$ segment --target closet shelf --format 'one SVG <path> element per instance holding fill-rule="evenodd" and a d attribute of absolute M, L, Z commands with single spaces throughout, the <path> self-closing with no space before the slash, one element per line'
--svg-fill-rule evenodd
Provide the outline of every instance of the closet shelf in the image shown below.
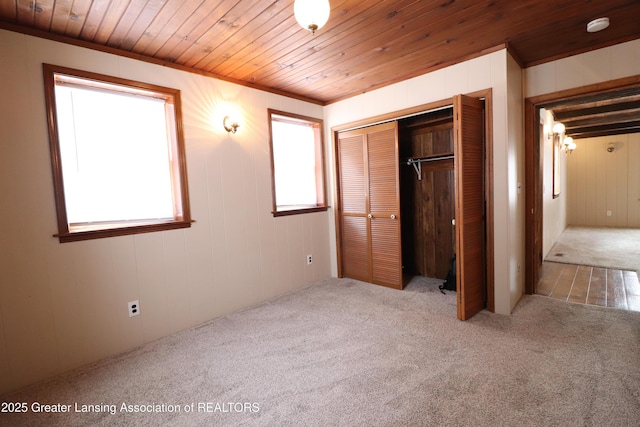
<path fill-rule="evenodd" d="M 418 180 L 421 180 L 421 165 L 423 162 L 440 161 L 438 160 L 454 159 L 454 153 L 444 153 L 443 154 L 433 155 L 421 157 L 413 157 L 406 160 L 406 165 L 412 165 L 416 172 Z"/>

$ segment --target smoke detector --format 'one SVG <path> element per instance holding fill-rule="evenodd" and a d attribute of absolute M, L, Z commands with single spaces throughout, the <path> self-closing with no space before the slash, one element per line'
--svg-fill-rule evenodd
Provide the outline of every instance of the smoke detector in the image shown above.
<path fill-rule="evenodd" d="M 598 18 L 591 21 L 587 23 L 587 32 L 592 33 L 601 31 L 605 29 L 609 26 L 609 18 L 605 17 L 601 17 L 603 18 Z"/>

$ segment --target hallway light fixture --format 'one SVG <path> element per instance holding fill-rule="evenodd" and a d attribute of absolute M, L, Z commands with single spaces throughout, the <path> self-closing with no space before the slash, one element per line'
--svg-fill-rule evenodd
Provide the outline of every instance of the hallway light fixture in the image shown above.
<path fill-rule="evenodd" d="M 565 137 L 563 141 L 563 147 L 565 151 L 565 153 L 567 153 L 571 154 L 577 147 L 576 143 L 574 142 L 572 137 Z"/>
<path fill-rule="evenodd" d="M 312 32 L 312 34 L 327 23 L 330 13 L 330 5 L 329 0 L 295 0 L 294 5 L 294 13 L 296 21 L 304 28 Z"/>
<path fill-rule="evenodd" d="M 551 130 L 547 135 L 548 139 L 552 141 L 557 135 L 559 148 L 564 149 L 565 153 L 570 153 L 574 151 L 577 147 L 576 143 L 574 142 L 572 137 L 565 135 L 566 128 L 564 124 L 560 122 L 555 122 Z"/>
<path fill-rule="evenodd" d="M 552 131 L 548 133 L 547 137 L 549 138 L 547 139 L 553 139 L 554 136 L 557 135 L 563 134 L 565 131 L 565 125 L 560 122 L 555 122 L 552 128 Z"/>

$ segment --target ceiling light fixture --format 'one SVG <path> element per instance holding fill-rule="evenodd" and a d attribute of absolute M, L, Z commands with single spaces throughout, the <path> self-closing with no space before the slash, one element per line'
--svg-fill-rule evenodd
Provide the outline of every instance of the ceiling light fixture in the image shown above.
<path fill-rule="evenodd" d="M 610 23 L 609 18 L 605 17 L 601 17 L 591 21 L 587 23 L 587 32 L 592 33 L 598 32 L 603 30 L 607 28 L 608 27 Z"/>
<path fill-rule="evenodd" d="M 319 29 L 327 23 L 330 13 L 330 4 L 328 0 L 295 0 L 294 5 L 294 13 L 296 21 L 304 28 L 310 31 L 314 34 Z"/>

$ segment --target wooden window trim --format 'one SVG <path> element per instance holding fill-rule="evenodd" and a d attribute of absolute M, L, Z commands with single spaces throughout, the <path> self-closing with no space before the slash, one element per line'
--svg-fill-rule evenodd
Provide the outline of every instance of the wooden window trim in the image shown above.
<path fill-rule="evenodd" d="M 327 211 L 330 205 L 327 203 L 324 143 L 324 123 L 322 119 L 282 111 L 268 108 L 269 144 L 271 164 L 272 207 L 272 213 L 274 217 Z M 284 122 L 297 124 L 304 123 L 306 124 L 311 123 L 316 133 L 316 137 L 319 143 L 316 146 L 316 154 L 321 165 L 316 164 L 316 186 L 321 188 L 317 188 L 318 200 L 316 206 L 302 207 L 298 207 L 286 210 L 279 210 L 276 201 L 275 174 L 275 163 L 273 145 L 272 123 L 274 114 L 282 117 L 274 120 Z"/>
<path fill-rule="evenodd" d="M 43 68 L 44 84 L 49 140 L 58 228 L 58 233 L 53 235 L 62 243 L 159 231 L 186 228 L 190 227 L 192 222 L 190 210 L 187 176 L 186 157 L 183 129 L 180 90 L 81 70 L 48 64 L 44 63 Z M 102 82 L 129 87 L 144 93 L 153 93 L 160 94 L 173 101 L 169 103 L 173 110 L 175 120 L 169 124 L 175 133 L 175 141 L 172 145 L 172 154 L 178 160 L 172 163 L 172 187 L 174 194 L 174 218 L 165 220 L 144 220 L 138 221 L 132 225 L 128 225 L 124 222 L 114 222 L 112 227 L 96 229 L 89 227 L 85 230 L 75 231 L 70 230 L 66 208 L 58 130 L 55 100 L 55 74 L 62 74 L 67 76 L 96 81 L 96 87 L 100 87 Z"/>

